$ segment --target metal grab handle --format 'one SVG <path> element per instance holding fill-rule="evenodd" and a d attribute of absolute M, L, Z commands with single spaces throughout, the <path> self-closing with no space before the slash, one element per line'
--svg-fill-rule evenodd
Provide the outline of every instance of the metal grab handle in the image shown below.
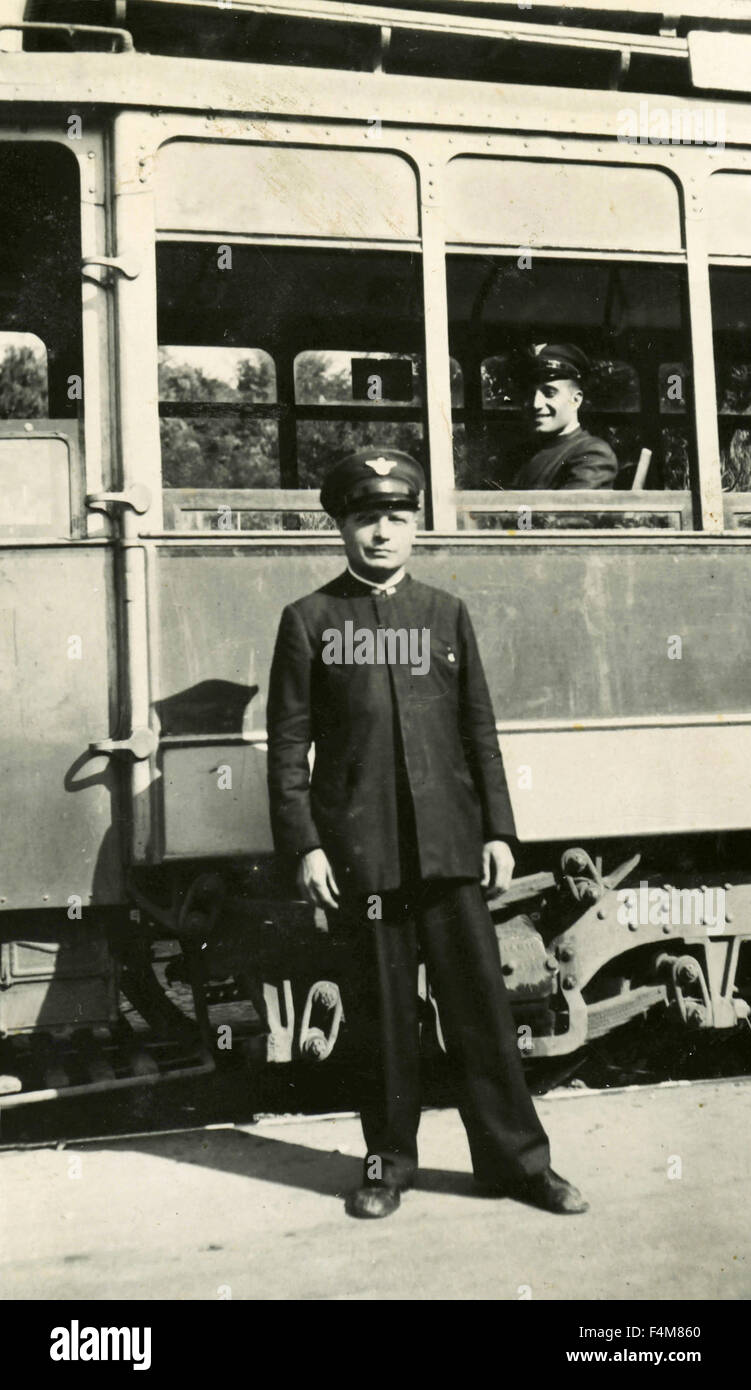
<path fill-rule="evenodd" d="M 125 29 L 107 26 L 62 23 L 39 21 L 20 21 L 4 23 L 0 21 L 0 33 L 7 31 L 58 32 L 65 33 L 69 38 L 73 38 L 76 34 L 88 34 L 117 39 L 121 44 L 121 52 L 133 52 L 135 47 L 131 33 Z"/>
<path fill-rule="evenodd" d="M 158 746 L 158 739 L 156 733 L 148 727 L 140 727 L 133 730 L 129 738 L 121 739 L 107 738 L 90 742 L 89 747 L 90 752 L 109 755 L 126 753 L 131 755 L 137 762 L 145 760 L 155 753 Z"/>
<path fill-rule="evenodd" d="M 89 509 L 108 511 L 112 507 L 122 507 L 129 508 L 137 514 L 142 515 L 148 511 L 152 500 L 150 489 L 144 484 L 136 483 L 123 492 L 113 491 L 87 494 L 85 501 Z"/>
<path fill-rule="evenodd" d="M 81 260 L 81 270 L 84 275 L 90 268 L 97 267 L 114 270 L 129 280 L 135 280 L 141 274 L 141 262 L 137 252 L 126 252 L 119 256 L 92 255 L 85 257 Z M 95 277 L 89 277 L 100 286 L 102 282 Z"/>

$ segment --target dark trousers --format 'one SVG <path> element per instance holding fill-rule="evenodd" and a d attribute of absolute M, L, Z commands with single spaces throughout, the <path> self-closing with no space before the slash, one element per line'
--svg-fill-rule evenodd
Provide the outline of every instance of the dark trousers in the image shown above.
<path fill-rule="evenodd" d="M 369 920 L 367 899 L 341 907 L 333 931 L 342 948 L 341 982 L 345 1015 L 364 1077 L 361 1116 L 367 1150 L 365 1177 L 393 1184 L 408 1182 L 416 1169 L 420 1098 L 417 976 L 419 944 L 437 1003 L 460 1113 L 467 1132 L 474 1173 L 482 1182 L 513 1182 L 544 1169 L 550 1162 L 548 1140 L 538 1118 L 526 1084 L 501 967 L 495 931 L 478 882 L 434 880 L 409 891 L 382 895 L 382 920 Z"/>

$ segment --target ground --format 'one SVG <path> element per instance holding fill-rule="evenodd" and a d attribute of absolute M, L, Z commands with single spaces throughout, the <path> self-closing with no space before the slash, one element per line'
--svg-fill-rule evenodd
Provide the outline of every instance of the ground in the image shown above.
<path fill-rule="evenodd" d="M 361 1132 L 356 1117 L 289 1118 L 0 1153 L 0 1296 L 5 1299 L 161 1299 L 532 1300 L 743 1300 L 751 1297 L 751 1175 L 748 1162 L 751 1080 L 733 1080 L 550 1095 L 535 1102 L 551 1138 L 554 1168 L 579 1185 L 592 1204 L 587 1216 L 556 1217 L 510 1201 L 474 1196 L 465 1134 L 455 1109 L 425 1111 L 420 1132 L 422 1166 L 417 1189 L 405 1195 L 399 1213 L 384 1221 L 358 1222 L 344 1216 L 341 1195 L 360 1179 Z"/>

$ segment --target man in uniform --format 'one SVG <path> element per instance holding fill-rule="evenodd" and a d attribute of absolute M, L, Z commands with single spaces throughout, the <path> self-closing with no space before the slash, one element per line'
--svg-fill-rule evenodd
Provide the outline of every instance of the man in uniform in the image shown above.
<path fill-rule="evenodd" d="M 607 442 L 586 432 L 579 423 L 579 413 L 583 400 L 583 383 L 589 370 L 588 358 L 580 349 L 570 344 L 543 344 L 530 349 L 517 360 L 517 373 L 524 392 L 524 411 L 534 433 L 535 452 L 517 472 L 508 486 L 513 490 L 544 489 L 590 489 L 612 487 L 618 470 L 617 458 Z"/>
<path fill-rule="evenodd" d="M 362 1186 L 348 1196 L 347 1211 L 357 1217 L 383 1217 L 394 1211 L 416 1175 L 419 1105 L 418 945 L 435 994 L 476 1178 L 486 1191 L 525 1199 L 555 1213 L 574 1213 L 588 1209 L 577 1190 L 550 1169 L 549 1145 L 526 1086 L 492 923 L 480 886 L 505 889 L 513 873 L 513 818 L 489 694 L 467 608 L 457 597 L 413 579 L 405 570 L 413 544 L 423 477 L 420 465 L 403 452 L 369 447 L 342 458 L 327 474 L 320 497 L 325 510 L 336 520 L 344 541 L 348 568 L 325 586 L 284 608 L 273 658 L 268 701 L 268 774 L 272 825 L 277 850 L 297 862 L 297 885 L 309 902 L 326 910 L 333 938 L 342 945 L 344 1012 L 366 1073 L 360 1111 L 367 1150 Z M 312 778 L 308 754 L 316 745 Z"/>

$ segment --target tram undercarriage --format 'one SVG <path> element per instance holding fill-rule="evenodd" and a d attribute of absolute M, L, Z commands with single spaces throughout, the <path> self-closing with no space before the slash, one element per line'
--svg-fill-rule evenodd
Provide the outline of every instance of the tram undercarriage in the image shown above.
<path fill-rule="evenodd" d="M 227 1052 L 239 1055 L 252 1071 L 271 1063 L 347 1062 L 350 1053 L 345 1004 L 339 989 L 339 957 L 322 913 L 280 896 L 271 864 L 196 864 L 131 874 L 128 917 L 112 911 L 103 934 L 101 916 L 86 915 L 71 929 L 40 933 L 25 922 L 26 940 L 5 941 L 0 948 L 0 1108 L 169 1080 L 211 1071 Z M 638 1020 L 662 1021 L 662 1037 L 713 1033 L 729 1037 L 750 1026 L 751 992 L 746 946 L 751 940 L 751 882 L 723 867 L 697 877 L 684 858 L 681 872 L 656 873 L 647 854 L 602 857 L 572 846 L 559 854 L 556 870 L 538 869 L 515 878 L 509 890 L 488 899 L 522 1055 L 533 1067 L 559 1077 L 594 1044 Z M 421 964 L 417 986 L 423 1001 L 423 1051 L 435 1057 L 445 1050 L 438 1007 Z"/>

